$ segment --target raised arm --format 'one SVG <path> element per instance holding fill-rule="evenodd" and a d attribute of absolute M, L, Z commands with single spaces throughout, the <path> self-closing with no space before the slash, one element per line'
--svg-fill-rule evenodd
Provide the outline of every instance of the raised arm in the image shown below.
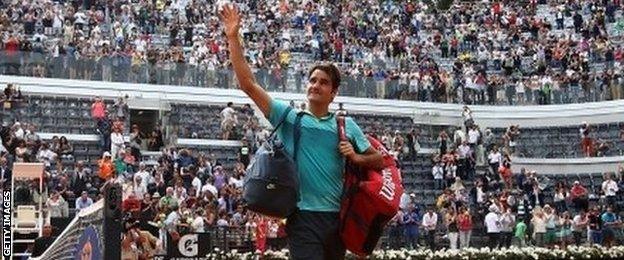
<path fill-rule="evenodd" d="M 241 89 L 244 92 L 252 99 L 266 117 L 269 117 L 270 109 L 271 98 L 265 90 L 259 85 L 258 85 L 252 72 L 244 56 L 244 51 L 239 36 L 239 32 L 241 19 L 237 8 L 232 5 L 226 4 L 221 12 L 221 18 L 224 26 L 224 30 L 226 35 L 229 48 L 229 56 Z"/>

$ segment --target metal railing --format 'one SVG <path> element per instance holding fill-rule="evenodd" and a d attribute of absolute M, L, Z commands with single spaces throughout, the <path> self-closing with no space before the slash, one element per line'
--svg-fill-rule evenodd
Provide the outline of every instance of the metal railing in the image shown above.
<path fill-rule="evenodd" d="M 115 54 L 98 58 L 78 57 L 74 55 L 61 55 L 55 56 L 39 52 L 20 52 L 0 51 L 0 74 L 52 78 L 100 81 L 220 88 L 227 89 L 237 88 L 235 75 L 230 69 L 203 64 L 195 65 L 170 61 L 145 62 L 124 54 Z M 615 80 L 613 84 L 606 84 L 599 78 L 591 78 L 589 85 L 569 84 L 557 89 L 546 91 L 526 87 L 524 92 L 517 93 L 514 84 L 500 85 L 488 91 L 485 85 L 466 84 L 461 76 L 448 81 L 451 86 L 420 83 L 418 87 L 411 85 L 409 80 L 394 77 L 374 75 L 352 75 L 343 72 L 340 94 L 345 96 L 419 101 L 424 102 L 459 103 L 497 105 L 526 105 L 580 103 L 619 99 L 623 97 L 624 82 Z M 269 69 L 262 68 L 253 70 L 258 83 L 269 91 L 278 92 L 304 93 L 306 86 L 306 71 L 285 67 Z M 522 64 L 515 69 L 516 79 L 527 78 L 534 71 L 532 62 L 524 58 Z M 590 66 L 592 71 L 601 72 L 606 68 L 611 68 L 613 63 L 597 58 Z M 497 61 L 489 61 L 482 64 L 490 74 L 502 74 L 501 64 Z M 440 67 L 445 69 L 453 76 L 448 66 L 449 59 L 439 59 Z M 561 64 L 554 61 L 547 66 L 556 71 L 560 70 Z"/>

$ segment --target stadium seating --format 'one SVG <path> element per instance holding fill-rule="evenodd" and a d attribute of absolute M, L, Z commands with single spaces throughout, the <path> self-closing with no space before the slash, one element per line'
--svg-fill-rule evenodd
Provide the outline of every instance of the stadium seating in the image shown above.
<path fill-rule="evenodd" d="M 9 110 L 0 110 L 0 114 L 4 122 L 24 122 L 36 124 L 39 132 L 54 133 L 77 134 L 95 134 L 95 122 L 92 118 L 90 112 L 90 108 L 93 101 L 91 98 L 66 97 L 43 95 L 26 95 L 23 101 L 13 109 Z"/>
<path fill-rule="evenodd" d="M 555 127 L 525 128 L 521 127 L 521 133 L 520 137 L 517 141 L 517 148 L 516 155 L 521 157 L 542 158 L 560 158 L 581 157 L 585 156 L 580 149 L 581 138 L 579 130 L 579 126 Z M 592 129 L 593 133 L 590 135 L 594 140 L 601 139 L 609 144 L 610 148 L 606 155 L 609 156 L 621 155 L 624 150 L 624 143 L 620 138 L 620 131 L 624 126 L 624 122 L 612 122 L 614 123 L 592 125 Z M 505 133 L 506 129 L 494 128 L 493 133 L 499 138 Z"/>
<path fill-rule="evenodd" d="M 224 107 L 223 105 L 213 105 L 174 103 L 171 106 L 170 122 L 173 126 L 178 128 L 178 136 L 184 138 L 191 138 L 195 134 L 197 135 L 193 138 L 212 139 L 221 139 L 221 134 L 222 132 L 220 127 L 221 121 L 220 113 Z M 246 115 L 239 113 L 238 118 L 239 125 L 245 123 L 248 119 Z"/>

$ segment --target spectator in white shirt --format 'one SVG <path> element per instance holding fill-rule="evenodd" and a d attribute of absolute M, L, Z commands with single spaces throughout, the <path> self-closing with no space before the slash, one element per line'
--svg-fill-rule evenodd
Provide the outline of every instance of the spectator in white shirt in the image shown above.
<path fill-rule="evenodd" d="M 202 209 L 197 209 L 195 212 L 195 217 L 191 225 L 193 231 L 198 233 L 205 232 L 205 228 L 204 213 Z"/>
<path fill-rule="evenodd" d="M 120 151 L 124 149 L 124 140 L 123 135 L 120 130 L 121 129 L 115 129 L 111 134 L 111 159 L 114 160 L 118 156 Z"/>
<path fill-rule="evenodd" d="M 581 244 L 582 239 L 583 235 L 583 231 L 587 233 L 587 228 L 588 220 L 587 215 L 584 210 L 581 210 L 573 219 L 572 231 L 574 239 L 574 242 L 576 246 L 580 246 Z"/>
<path fill-rule="evenodd" d="M 476 146 L 480 137 L 480 133 L 478 130 L 476 125 L 473 125 L 468 132 L 468 143 L 473 150 L 475 146 Z"/>
<path fill-rule="evenodd" d="M 511 208 L 507 208 L 500 218 L 500 229 L 501 233 L 500 239 L 500 243 L 499 243 L 501 247 L 508 248 L 511 246 L 511 243 L 513 235 L 512 233 L 514 229 L 516 223 L 516 219 L 515 215 L 511 212 Z"/>
<path fill-rule="evenodd" d="M 202 183 L 200 179 L 197 176 L 195 172 L 191 172 L 191 177 L 193 178 L 191 183 L 192 187 L 194 187 L 196 193 L 195 196 L 198 197 L 200 196 L 201 191 L 202 187 Z"/>
<path fill-rule="evenodd" d="M 485 217 L 484 223 L 486 227 L 487 231 L 488 239 L 488 246 L 491 248 L 499 248 L 501 226 L 498 211 L 500 210 L 494 205 L 489 206 L 489 213 Z"/>
<path fill-rule="evenodd" d="M 459 129 L 457 129 L 454 133 L 453 140 L 456 146 L 458 146 L 462 143 L 466 141 L 466 134 L 463 130 Z"/>
<path fill-rule="evenodd" d="M 38 161 L 43 162 L 46 166 L 50 166 L 51 162 L 55 161 L 57 154 L 50 150 L 48 144 L 44 143 L 43 143 L 39 151 L 36 156 Z"/>
<path fill-rule="evenodd" d="M 211 180 L 208 180 L 204 186 L 202 186 L 201 191 L 202 193 L 207 192 L 207 191 L 211 193 L 213 197 L 216 197 L 218 193 L 218 192 L 217 188 L 213 185 Z"/>
<path fill-rule="evenodd" d="M 433 211 L 433 207 L 429 207 L 426 214 L 423 217 L 422 225 L 426 232 L 425 235 L 426 235 L 426 239 L 428 243 L 431 250 L 435 250 L 436 245 L 435 244 L 435 235 L 438 219 L 438 214 Z"/>
<path fill-rule="evenodd" d="M 488 155 L 488 162 L 489 164 L 493 175 L 497 175 L 498 171 L 499 166 L 500 168 L 500 163 L 502 159 L 502 155 L 501 154 L 498 150 L 498 147 L 495 145 Z"/>
<path fill-rule="evenodd" d="M 15 122 L 15 125 L 14 123 L 13 127 L 15 130 L 14 134 L 17 139 L 24 139 L 25 135 L 25 132 L 22 127 L 20 122 Z"/>
<path fill-rule="evenodd" d="M 139 168 L 138 172 L 135 173 L 135 176 L 137 176 L 141 177 L 141 185 L 145 187 L 147 187 L 149 184 L 154 182 L 154 179 L 149 171 L 146 170 L 146 166 L 144 162 L 140 162 L 139 164 Z"/>
<path fill-rule="evenodd" d="M 227 106 L 227 107 L 222 110 L 220 114 L 221 116 L 221 126 L 222 136 L 223 140 L 229 140 L 230 133 L 235 125 L 237 120 L 236 116 L 236 112 L 233 108 L 233 103 L 228 101 Z"/>
<path fill-rule="evenodd" d="M 146 192 L 147 194 L 147 186 L 143 186 L 142 176 L 135 175 L 134 178 L 134 182 L 133 189 L 137 198 L 143 198 L 143 196 Z"/>
<path fill-rule="evenodd" d="M 444 187 L 443 177 L 444 173 L 443 164 L 441 161 L 439 162 L 433 166 L 432 170 L 432 174 L 434 179 L 434 189 L 439 190 L 443 189 Z"/>
<path fill-rule="evenodd" d="M 165 228 L 168 230 L 175 230 L 177 229 L 177 225 L 182 215 L 179 211 L 179 209 L 178 205 L 175 205 L 171 208 L 172 210 L 166 218 L 164 222 Z"/>
<path fill-rule="evenodd" d="M 468 145 L 466 141 L 463 141 L 459 147 L 457 148 L 457 152 L 460 160 L 469 158 L 470 157 L 471 149 Z"/>
<path fill-rule="evenodd" d="M 602 184 L 602 190 L 607 199 L 607 204 L 615 208 L 616 195 L 619 190 L 617 183 L 611 178 L 611 174 L 605 174 L 605 179 Z"/>

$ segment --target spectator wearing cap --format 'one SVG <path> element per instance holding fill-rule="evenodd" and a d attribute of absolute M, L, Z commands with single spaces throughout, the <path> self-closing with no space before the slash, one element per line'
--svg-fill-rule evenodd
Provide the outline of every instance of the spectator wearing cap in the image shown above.
<path fill-rule="evenodd" d="M 422 218 L 418 209 L 414 203 L 409 203 L 406 211 L 403 215 L 402 226 L 403 224 L 405 235 L 406 241 L 406 245 L 411 249 L 415 249 L 419 246 L 418 242 L 419 236 L 419 227 L 421 224 Z"/>
<path fill-rule="evenodd" d="M 499 208 L 492 204 L 489 208 L 489 213 L 485 217 L 484 222 L 488 238 L 488 245 L 490 249 L 498 248 L 500 241 L 501 223 L 499 213 Z"/>
<path fill-rule="evenodd" d="M 86 208 L 92 205 L 93 204 L 93 200 L 89 197 L 87 191 L 82 191 L 80 198 L 76 199 L 75 203 L 75 207 L 78 212 L 85 208 Z"/>
<path fill-rule="evenodd" d="M 115 167 L 113 163 L 111 158 L 111 154 L 108 152 L 104 152 L 102 158 L 98 163 L 99 172 L 98 175 L 103 181 L 107 181 L 114 177 L 115 175 Z"/>

